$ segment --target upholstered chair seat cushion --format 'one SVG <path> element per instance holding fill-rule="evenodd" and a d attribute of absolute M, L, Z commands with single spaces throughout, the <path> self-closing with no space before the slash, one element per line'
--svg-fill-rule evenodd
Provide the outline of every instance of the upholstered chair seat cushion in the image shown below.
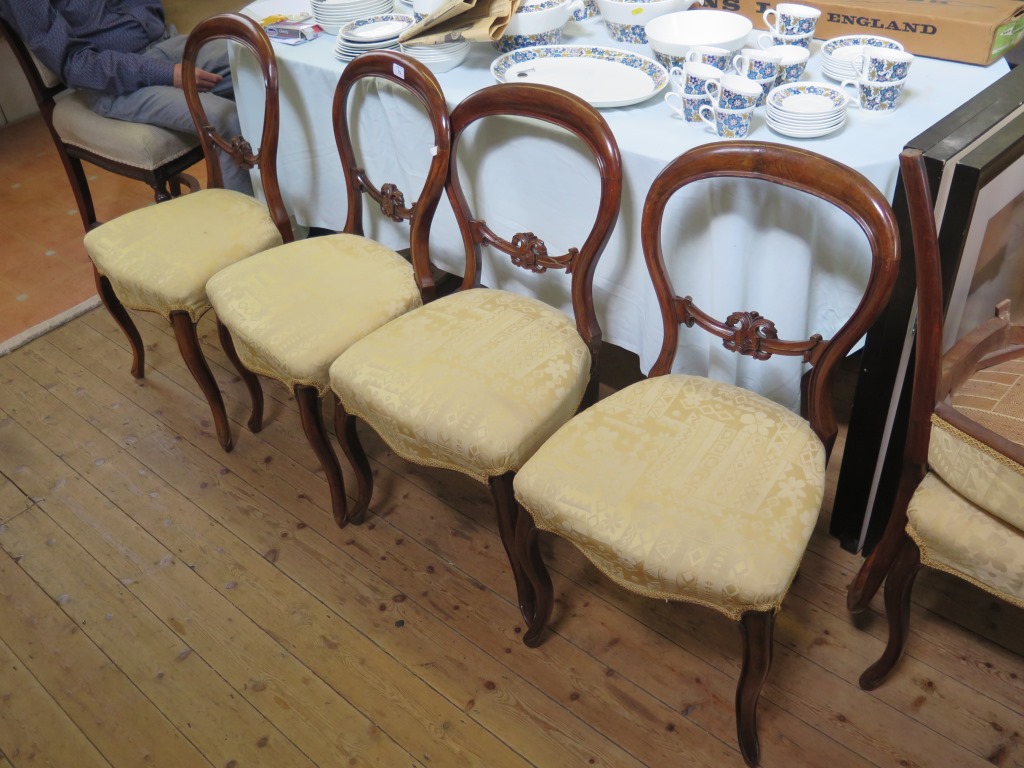
<path fill-rule="evenodd" d="M 63 143 L 86 150 L 97 155 L 145 170 L 154 170 L 186 154 L 199 145 L 196 136 L 150 125 L 118 120 L 101 116 L 92 111 L 80 92 L 68 91 L 56 98 L 53 116 L 54 127 Z"/>
<path fill-rule="evenodd" d="M 281 245 L 282 239 L 265 206 L 250 196 L 230 190 L 206 189 L 134 211 L 112 220 L 89 232 L 85 237 L 85 246 L 99 273 L 108 278 L 121 303 L 128 308 L 159 312 L 167 318 L 172 311 L 187 311 L 194 323 L 209 307 L 206 291 L 207 280 L 225 267 L 259 252 Z"/>
<path fill-rule="evenodd" d="M 934 472 L 929 472 L 919 485 L 908 507 L 907 532 L 920 548 L 922 562 L 931 567 L 950 572 L 1020 607 L 1024 607 L 1024 532 L 982 509 L 956 492 Z"/>
<path fill-rule="evenodd" d="M 649 378 L 605 398 L 564 425 L 524 466 L 514 481 L 516 497 L 540 527 L 570 540 L 604 573 L 628 590 L 656 598 L 684 600 L 709 606 L 736 620 L 744 611 L 777 609 L 795 574 L 818 517 L 824 489 L 825 450 L 807 422 L 784 408 L 748 391 L 701 377 L 670 375 Z"/>
<path fill-rule="evenodd" d="M 238 355 L 247 369 L 280 380 L 290 387 L 300 384 L 316 387 L 322 396 L 329 390 L 329 366 L 355 342 L 394 318 L 422 304 L 411 265 L 396 252 L 372 240 L 354 235 L 341 234 L 307 239 L 268 250 L 230 266 L 215 275 L 207 284 L 207 293 L 220 321 L 230 329 Z"/>
<path fill-rule="evenodd" d="M 1019 537 L 1024 535 L 1024 468 L 1003 454 L 977 441 L 947 422 L 933 415 L 928 457 L 929 466 L 951 489 L 988 513 L 1006 522 L 1016 530 Z"/>
<path fill-rule="evenodd" d="M 457 469 L 481 481 L 517 470 L 550 435 L 576 412 L 588 384 L 591 358 L 570 317 L 543 302 L 493 289 L 471 289 L 446 296 L 400 317 L 353 345 L 330 368 L 331 386 L 348 412 L 364 420 L 400 455 L 419 464 Z"/>

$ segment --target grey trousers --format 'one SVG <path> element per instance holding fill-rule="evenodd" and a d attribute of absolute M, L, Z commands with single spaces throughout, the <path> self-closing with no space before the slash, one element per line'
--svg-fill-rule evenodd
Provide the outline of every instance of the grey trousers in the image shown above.
<path fill-rule="evenodd" d="M 115 96 L 97 93 L 93 96 L 91 106 L 94 112 L 104 116 L 121 120 L 148 124 L 195 134 L 195 128 L 181 89 L 170 86 L 147 86 L 127 95 Z M 222 135 L 229 139 L 241 134 L 233 94 L 226 41 L 218 40 L 207 44 L 200 50 L 196 63 L 199 68 L 221 75 L 224 79 L 211 91 L 199 95 L 210 122 Z M 227 155 L 219 153 L 224 187 L 252 195 L 252 188 L 249 172 L 233 163 Z M 153 45 L 142 55 L 164 59 L 173 63 L 181 63 L 186 36 L 172 34 Z"/>

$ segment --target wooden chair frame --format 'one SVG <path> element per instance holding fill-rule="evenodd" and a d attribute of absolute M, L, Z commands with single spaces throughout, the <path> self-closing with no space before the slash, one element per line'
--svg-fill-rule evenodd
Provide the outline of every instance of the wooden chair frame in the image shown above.
<path fill-rule="evenodd" d="M 75 198 L 84 229 L 88 231 L 98 226 L 92 194 L 82 162 L 86 161 L 110 172 L 146 183 L 153 189 L 156 202 L 162 202 L 181 193 L 182 184 L 194 192 L 199 186 L 195 179 L 184 172 L 202 159 L 202 150 L 198 143 L 188 152 L 161 166 L 151 170 L 135 167 L 64 142 L 54 127 L 53 118 L 56 96 L 68 89 L 63 84 L 49 85 L 45 82 L 32 55 L 13 29 L 4 19 L 0 18 L 0 30 L 10 43 L 13 51 L 28 81 L 38 107 L 56 148 Z"/>
<path fill-rule="evenodd" d="M 577 97 L 554 88 L 530 84 L 500 84 L 469 95 L 451 114 L 452 145 L 446 191 L 460 228 L 467 259 L 459 291 L 481 287 L 482 247 L 490 247 L 508 256 L 512 264 L 540 275 L 550 269 L 563 269 L 571 275 L 572 303 L 578 332 L 591 352 L 590 380 L 581 408 L 596 400 L 598 356 L 602 337 L 592 298 L 594 271 L 599 257 L 608 242 L 617 219 L 622 190 L 621 156 L 610 127 L 592 107 Z M 463 189 L 457 158 L 458 143 L 468 128 L 486 117 L 521 116 L 558 126 L 574 134 L 588 147 L 599 170 L 602 184 L 594 225 L 581 247 L 558 256 L 550 255 L 543 240 L 531 232 L 520 232 L 506 240 L 493 231 L 483 219 L 476 217 Z M 496 508 L 501 538 L 515 577 L 520 608 L 525 618 L 532 619 L 536 611 L 533 589 L 513 555 L 517 509 L 512 487 L 513 472 L 490 478 L 488 484 Z M 373 479 L 365 452 L 358 438 L 355 419 L 338 403 L 336 409 L 336 434 L 359 479 L 355 516 L 362 518 L 372 497 Z M 429 274 L 430 265 L 426 249 L 412 252 L 417 275 Z"/>
<path fill-rule="evenodd" d="M 238 14 L 222 14 L 207 18 L 197 25 L 187 39 L 182 64 L 183 89 L 188 107 L 195 123 L 208 173 L 208 188 L 223 187 L 218 148 L 234 162 L 248 168 L 259 167 L 268 209 L 285 242 L 293 240 L 291 225 L 281 197 L 276 174 L 276 157 L 279 127 L 279 103 L 277 66 L 270 40 L 257 22 Z M 195 59 L 203 44 L 219 39 L 226 39 L 246 47 L 260 63 L 266 97 L 260 149 L 255 152 L 242 137 L 223 138 L 206 118 L 195 77 Z M 196 327 L 187 311 L 171 311 L 170 319 L 182 357 L 209 404 L 220 444 L 226 452 L 234 446 L 221 393 L 201 349 Z M 127 337 L 133 352 L 132 374 L 136 379 L 144 376 L 144 348 L 136 326 L 116 295 L 109 280 L 96 272 L 97 287 L 102 302 Z"/>
<path fill-rule="evenodd" d="M 887 301 L 895 281 L 899 258 L 899 236 L 894 214 L 881 192 L 855 171 L 820 155 L 783 145 L 746 141 L 707 144 L 682 154 L 662 171 L 651 187 L 644 206 L 641 233 L 643 249 L 661 309 L 663 321 L 663 345 L 649 376 L 669 375 L 678 346 L 680 324 L 700 327 L 721 339 L 725 348 L 760 360 L 776 355 L 796 356 L 812 366 L 803 379 L 802 404 L 810 425 L 829 454 L 834 443 L 837 427 L 831 397 L 831 384 L 836 366 L 871 325 Z M 676 295 L 665 262 L 662 241 L 662 223 L 668 202 L 681 188 L 696 181 L 731 177 L 763 180 L 801 191 L 826 201 L 848 214 L 865 234 L 871 251 L 871 269 L 862 299 L 848 321 L 829 341 L 816 334 L 802 340 L 780 340 L 773 322 L 754 311 L 734 311 L 723 322 L 702 311 L 690 297 Z M 743 645 L 743 662 L 735 699 L 738 742 L 747 765 L 757 766 L 760 754 L 756 720 L 757 703 L 772 661 L 775 610 L 749 611 L 741 616 L 739 624 Z M 530 514 L 519 511 L 514 554 L 530 582 L 537 603 L 523 643 L 537 646 L 554 604 L 553 586 L 538 547 L 538 531 Z"/>
<path fill-rule="evenodd" d="M 395 221 L 409 221 L 410 243 L 416 281 L 424 301 L 434 298 L 435 286 L 427 252 L 430 227 L 444 188 L 450 150 L 450 125 L 449 112 L 441 88 L 428 70 L 412 58 L 390 51 L 373 51 L 360 56 L 346 65 L 337 85 L 333 105 L 333 121 L 336 142 L 345 177 L 348 203 L 345 233 L 363 236 L 363 194 L 367 195 L 387 217 Z M 432 125 L 436 153 L 418 199 L 407 207 L 404 194 L 393 182 L 375 186 L 357 159 L 348 123 L 347 106 L 357 84 L 370 78 L 384 80 L 403 87 L 423 105 Z M 332 448 L 323 418 L 321 397 L 316 387 L 300 384 L 293 388 L 304 432 L 325 473 L 331 492 L 333 517 L 339 526 L 363 521 L 365 506 L 349 514 L 343 478 L 337 456 Z M 246 368 L 235 352 L 229 329 L 217 322 L 222 345 L 250 392 L 252 405 L 249 427 L 255 433 L 262 425 L 263 397 L 258 377 Z M 370 466 L 361 467 L 359 456 L 348 456 L 362 471 L 356 473 L 361 486 Z M 417 267 L 428 264 L 424 271 Z"/>
<path fill-rule="evenodd" d="M 922 152 L 906 150 L 901 156 L 901 167 L 913 229 L 918 301 L 914 368 L 908 430 L 903 455 L 903 464 L 892 512 L 881 540 L 862 565 L 847 593 L 847 608 L 854 614 L 864 611 L 884 581 L 884 604 L 889 627 L 888 643 L 881 657 L 860 676 L 860 687 L 873 691 L 887 678 L 901 658 L 909 636 L 910 603 L 914 579 L 922 566 L 919 547 L 906 531 L 908 506 L 916 490 L 928 471 L 928 457 L 933 413 L 971 438 L 1024 466 L 1024 448 L 969 418 L 949 404 L 954 394 L 978 371 L 1024 355 L 1024 327 L 1010 323 L 1009 301 L 1002 302 L 996 309 L 996 316 L 964 336 L 946 354 L 942 355 L 943 301 L 938 245 L 930 192 Z"/>

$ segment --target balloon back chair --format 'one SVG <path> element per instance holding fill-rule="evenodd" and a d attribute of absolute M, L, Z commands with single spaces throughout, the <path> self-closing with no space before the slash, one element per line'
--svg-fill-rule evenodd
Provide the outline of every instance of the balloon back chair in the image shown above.
<path fill-rule="evenodd" d="M 361 514 L 350 519 L 340 465 L 329 442 L 322 415 L 322 397 L 329 392 L 329 366 L 352 344 L 399 315 L 421 305 L 433 295 L 434 285 L 430 269 L 416 269 L 393 249 L 364 236 L 363 215 L 364 195 L 386 218 L 407 223 L 414 265 L 429 264 L 427 251 L 430 226 L 444 190 L 450 149 L 449 112 L 442 91 L 431 71 L 414 59 L 388 50 L 365 53 L 346 65 L 336 89 L 333 108 L 335 133 L 346 182 L 348 205 L 345 232 L 283 245 L 226 268 L 211 279 L 206 289 L 217 313 L 223 346 L 249 387 L 253 404 L 250 429 L 259 430 L 262 420 L 262 394 L 256 372 L 282 382 L 294 392 L 303 429 L 326 474 L 331 493 L 333 516 L 339 525 L 362 520 Z M 358 156 L 349 117 L 365 105 L 356 100 L 365 85 L 385 86 L 389 83 L 409 93 L 426 112 L 430 138 L 421 145 L 410 140 L 407 155 L 410 164 L 427 166 L 423 184 L 411 199 L 392 181 L 375 186 Z M 373 136 L 363 140 L 372 145 Z"/>
<path fill-rule="evenodd" d="M 101 116 L 90 109 L 81 93 L 66 88 L 57 76 L 36 59 L 8 23 L 0 17 L 0 30 L 8 41 L 28 81 L 38 107 L 60 157 L 86 231 L 98 226 L 90 187 L 82 162 L 86 161 L 113 173 L 144 182 L 152 188 L 157 203 L 178 195 L 182 182 L 195 192 L 199 183 L 183 172 L 203 158 L 202 151 L 195 136 L 150 125 L 127 122 Z"/>
<path fill-rule="evenodd" d="M 453 140 L 447 192 L 462 234 L 467 262 L 460 289 L 398 318 L 351 347 L 330 368 L 331 387 L 341 402 L 336 409 L 336 430 L 359 476 L 358 510 L 363 513 L 372 495 L 372 476 L 355 428 L 357 417 L 371 426 L 398 455 L 415 463 L 456 470 L 488 484 L 497 511 L 500 534 L 508 556 L 512 557 L 515 511 L 511 482 L 516 471 L 542 442 L 577 411 L 586 393 L 597 391 L 594 370 L 601 338 L 591 295 L 594 269 L 615 225 L 621 196 L 621 159 L 612 132 L 600 114 L 581 99 L 552 87 L 503 83 L 471 94 L 452 111 Z M 463 183 L 481 180 L 486 162 L 467 163 L 468 175 L 460 172 L 459 149 L 472 156 L 476 138 L 491 129 L 490 119 L 510 116 L 565 131 L 580 154 L 556 169 L 566 175 L 595 167 L 600 178 L 593 218 L 578 214 L 586 240 L 561 255 L 548 254 L 547 245 L 502 205 L 496 212 L 511 231 L 503 237 L 477 214 Z M 552 272 L 562 282 L 561 269 L 571 275 L 571 301 L 575 319 L 544 302 L 500 289 L 481 287 L 482 248 L 487 247 L 532 274 L 526 276 L 553 287 Z M 524 616 L 533 614 L 531 590 L 513 561 L 513 570 Z M 530 144 L 515 144 L 494 150 L 524 160 Z M 559 179 L 555 172 L 543 182 L 557 190 Z M 474 138 L 465 138 L 471 127 L 476 127 Z"/>
<path fill-rule="evenodd" d="M 943 321 L 941 286 L 932 203 L 920 155 L 904 155 L 903 177 L 912 214 L 917 211 L 914 240 L 918 291 L 918 315 L 910 417 L 897 496 L 883 537 L 864 563 L 848 593 L 848 607 L 855 613 L 864 610 L 884 579 L 884 601 L 889 630 L 888 643 L 881 657 L 861 675 L 860 686 L 868 691 L 879 686 L 900 660 L 908 639 L 911 596 L 914 580 L 922 565 L 950 573 L 1017 607 L 1024 607 L 1024 328 L 1010 321 L 1009 301 L 996 307 L 996 316 L 967 334 L 943 355 L 940 351 Z"/>
<path fill-rule="evenodd" d="M 226 266 L 294 238 L 279 189 L 276 172 L 279 109 L 277 63 L 268 36 L 255 21 L 240 15 L 223 13 L 198 23 L 186 42 L 182 72 L 183 87 L 206 160 L 209 188 L 122 215 L 86 233 L 85 246 L 93 262 L 100 299 L 129 339 L 133 352 L 132 375 L 140 379 L 144 373 L 144 351 L 138 331 L 126 308 L 159 313 L 170 321 L 182 356 L 210 406 L 219 442 L 226 452 L 232 448 L 232 437 L 221 394 L 201 349 L 195 325 L 210 306 L 205 287 L 208 279 Z M 264 120 L 260 146 L 256 152 L 242 137 L 221 137 L 207 119 L 195 80 L 195 58 L 203 43 L 224 38 L 247 48 L 260 63 L 265 90 Z M 217 147 L 245 168 L 258 167 L 267 204 L 239 192 L 223 189 Z"/>
<path fill-rule="evenodd" d="M 537 645 L 551 613 L 554 589 L 538 548 L 538 528 L 566 538 L 615 583 L 640 596 L 704 605 L 740 623 L 744 655 L 735 704 L 740 749 L 749 766 L 759 763 L 755 708 L 771 662 L 775 616 L 798 568 L 816 522 L 824 491 L 826 462 L 837 432 L 831 399 L 835 367 L 879 314 L 891 291 L 899 260 L 898 230 L 892 210 L 881 193 L 856 171 L 809 151 L 774 144 L 740 141 L 710 144 L 685 153 L 669 164 L 654 181 L 643 208 L 641 241 L 663 318 L 663 344 L 649 377 L 612 394 L 571 420 L 537 451 L 516 476 L 514 487 L 520 505 L 515 554 L 537 597 L 535 616 L 523 638 L 526 645 Z M 871 250 L 871 270 L 858 307 L 830 340 L 816 334 L 801 340 L 780 339 L 774 323 L 753 311 L 738 311 L 719 321 L 673 290 L 662 244 L 662 223 L 669 198 L 692 182 L 729 178 L 773 183 L 819 197 L 849 215 L 864 233 Z M 711 332 L 728 350 L 764 361 L 774 355 L 796 355 L 808 365 L 803 394 L 806 419 L 749 390 L 701 377 L 671 373 L 681 324 Z"/>

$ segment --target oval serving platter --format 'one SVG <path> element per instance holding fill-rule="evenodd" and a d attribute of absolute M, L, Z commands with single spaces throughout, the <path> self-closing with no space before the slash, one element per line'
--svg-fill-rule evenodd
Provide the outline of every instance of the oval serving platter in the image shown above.
<path fill-rule="evenodd" d="M 527 47 L 506 53 L 494 60 L 490 69 L 496 80 L 503 83 L 526 82 L 553 86 L 572 92 L 598 109 L 631 105 L 647 100 L 664 89 L 668 82 L 667 70 L 655 61 L 628 51 L 598 46 L 555 45 Z"/>

